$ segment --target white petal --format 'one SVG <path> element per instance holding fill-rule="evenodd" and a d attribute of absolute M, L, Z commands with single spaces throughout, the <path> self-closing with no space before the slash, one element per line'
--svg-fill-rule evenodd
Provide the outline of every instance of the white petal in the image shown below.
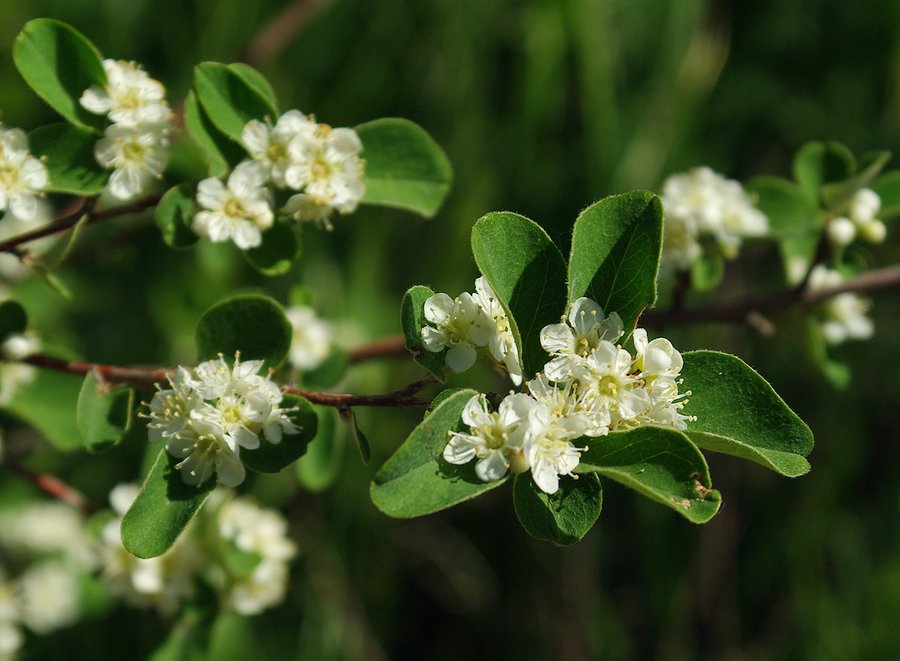
<path fill-rule="evenodd" d="M 453 372 L 460 373 L 466 371 L 474 364 L 477 356 L 477 352 L 471 345 L 465 344 L 459 344 L 449 349 L 445 357 L 445 363 Z"/>
<path fill-rule="evenodd" d="M 238 248 L 245 250 L 257 247 L 262 244 L 262 236 L 260 230 L 256 225 L 249 221 L 244 220 L 240 220 L 235 223 L 233 230 L 233 239 Z"/>
<path fill-rule="evenodd" d="M 560 323 L 548 325 L 541 330 L 540 337 L 541 344 L 545 351 L 552 354 L 563 353 L 574 353 L 575 337 L 568 325 Z"/>
<path fill-rule="evenodd" d="M 451 464 L 458 465 L 466 464 L 476 456 L 476 446 L 464 435 L 454 435 L 448 442 L 443 451 L 443 455 L 444 460 Z"/>
<path fill-rule="evenodd" d="M 509 467 L 509 463 L 501 451 L 493 451 L 486 457 L 480 460 L 476 463 L 475 470 L 476 474 L 482 481 L 489 482 L 497 480 L 503 477 L 506 473 Z"/>
<path fill-rule="evenodd" d="M 244 481 L 246 472 L 244 466 L 238 457 L 224 451 L 220 456 L 217 464 L 218 482 L 227 487 L 236 487 Z"/>
<path fill-rule="evenodd" d="M 197 194 L 196 198 L 199 205 L 210 210 L 219 210 L 224 203 L 228 195 L 227 191 L 223 183 L 219 179 L 213 178 L 208 178 L 201 181 L 198 185 Z"/>
<path fill-rule="evenodd" d="M 551 495 L 556 493 L 559 488 L 559 476 L 554 466 L 547 461 L 541 461 L 537 465 L 532 467 L 532 477 L 536 485 L 544 492 Z"/>
<path fill-rule="evenodd" d="M 424 304 L 424 313 L 426 320 L 435 325 L 439 326 L 447 324 L 453 313 L 455 306 L 454 300 L 445 293 L 437 293 L 427 299 Z"/>

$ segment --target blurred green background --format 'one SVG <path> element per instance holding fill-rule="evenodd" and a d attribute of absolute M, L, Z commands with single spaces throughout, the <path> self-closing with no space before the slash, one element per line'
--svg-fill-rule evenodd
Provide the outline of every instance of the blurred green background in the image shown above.
<path fill-rule="evenodd" d="M 390 211 L 366 209 L 338 222 L 334 233 L 305 232 L 305 256 L 292 275 L 269 280 L 250 272 L 230 247 L 201 245 L 188 254 L 166 250 L 148 217 L 90 227 L 58 274 L 75 296 L 66 302 L 37 279 L 22 283 L 16 291 L 48 344 L 67 346 L 94 361 L 152 364 L 192 361 L 191 328 L 204 307 L 238 288 L 260 288 L 284 300 L 298 282 L 317 292 L 320 311 L 340 325 L 347 346 L 399 331 L 399 297 L 417 282 L 451 293 L 471 289 L 476 274 L 467 238 L 473 221 L 488 210 L 515 210 L 543 224 L 564 251 L 577 211 L 606 194 L 659 186 L 670 173 L 703 163 L 739 180 L 762 174 L 789 175 L 792 153 L 808 139 L 839 139 L 857 153 L 878 148 L 900 152 L 900 2 L 639 0 L 416 0 L 313 0 L 299 4 L 304 26 L 280 53 L 254 62 L 273 82 L 283 108 L 297 107 L 335 126 L 350 126 L 381 116 L 404 116 L 424 126 L 447 151 L 457 175 L 448 204 L 432 222 Z M 574 548 L 560 549 L 531 540 L 517 524 L 507 488 L 423 521 L 389 521 L 367 500 L 368 479 L 415 423 L 414 413 L 359 410 L 376 456 L 366 467 L 349 445 L 339 480 L 323 494 L 297 494 L 293 471 L 244 485 L 266 503 L 287 508 L 301 551 L 288 601 L 278 609 L 232 626 L 232 633 L 249 628 L 251 637 L 222 635 L 217 658 L 424 658 L 885 659 L 900 655 L 900 493 L 898 296 L 875 295 L 876 339 L 838 352 L 853 370 L 849 389 L 836 391 L 803 355 L 795 319 L 775 319 L 779 333 L 763 338 L 744 328 L 697 328 L 668 334 L 681 350 L 710 347 L 735 352 L 760 371 L 816 433 L 812 473 L 796 480 L 782 479 L 756 465 L 718 455 L 709 456 L 715 486 L 724 493 L 723 511 L 700 528 L 614 484 L 606 484 L 604 513 L 589 536 Z M 108 56 L 139 61 L 168 86 L 173 106 L 185 95 L 195 62 L 240 58 L 253 36 L 288 4 L 274 0 L 4 0 L 0 5 L 0 107 L 4 124 L 30 129 L 56 119 L 26 87 L 11 64 L 10 45 L 26 19 L 44 16 L 71 22 Z M 153 615 L 121 610 L 39 642 L 35 659 L 144 656 L 158 645 L 168 625 Z M 115 482 L 135 479 L 144 449 L 140 439 L 99 458 L 38 452 L 32 461 L 73 481 L 100 505 Z M 778 263 L 772 245 L 745 248 L 746 268 L 731 263 L 718 297 L 757 288 Z M 363 392 L 390 390 L 418 377 L 406 360 L 357 367 L 341 388 Z M 889 234 L 888 243 L 867 255 L 872 266 L 900 262 L 900 240 Z"/>

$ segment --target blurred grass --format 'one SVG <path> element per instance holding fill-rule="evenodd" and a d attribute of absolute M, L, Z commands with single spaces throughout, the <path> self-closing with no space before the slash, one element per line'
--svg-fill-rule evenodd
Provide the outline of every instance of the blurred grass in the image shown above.
<path fill-rule="evenodd" d="M 685 0 L 674 4 L 644 0 L 332 1 L 276 60 L 262 64 L 286 108 L 296 107 L 334 125 L 352 125 L 378 116 L 401 115 L 423 125 L 449 153 L 457 183 L 444 210 L 429 223 L 398 212 L 368 209 L 338 223 L 334 234 L 306 233 L 305 259 L 291 276 L 268 281 L 250 272 L 228 247 L 203 245 L 189 254 L 166 251 L 147 220 L 94 227 L 83 238 L 61 274 L 76 296 L 69 304 L 35 281 L 19 291 L 46 340 L 71 346 L 93 360 L 151 363 L 192 360 L 191 330 L 201 310 L 235 287 L 262 287 L 283 299 L 297 280 L 315 289 L 325 315 L 343 321 L 348 342 L 397 332 L 400 294 L 416 282 L 454 293 L 469 288 L 476 274 L 467 243 L 472 221 L 489 210 L 510 209 L 538 220 L 565 250 L 572 221 L 581 208 L 607 194 L 642 187 L 655 189 L 670 172 L 704 163 L 737 178 L 763 173 L 788 174 L 792 151 L 809 139 L 837 139 L 857 151 L 900 148 L 900 4 L 886 0 L 851 5 L 835 0 L 737 3 Z M 534 543 L 519 529 L 505 491 L 426 520 L 391 522 L 374 510 L 367 497 L 367 480 L 415 421 L 403 411 L 360 411 L 361 423 L 376 447 L 371 467 L 350 456 L 339 482 L 325 495 L 302 497 L 291 509 L 303 553 L 289 604 L 248 624 L 278 656 L 304 658 L 518 658 L 805 659 L 888 658 L 900 649 L 900 541 L 897 530 L 900 489 L 897 412 L 900 407 L 896 295 L 877 296 L 875 340 L 841 350 L 854 374 L 850 390 L 836 393 L 808 363 L 789 334 L 760 339 L 744 329 L 702 328 L 672 336 L 679 348 L 716 347 L 736 352 L 761 371 L 816 432 L 812 474 L 794 481 L 779 479 L 756 466 L 712 455 L 712 474 L 726 501 L 719 517 L 698 529 L 613 484 L 606 485 L 605 510 L 590 537 L 571 550 Z M 232 59 L 284 3 L 229 0 L 5 0 L 0 6 L 0 79 L 3 123 L 32 128 L 55 118 L 27 89 L 11 65 L 10 45 L 24 21 L 42 15 L 68 21 L 88 35 L 107 56 L 138 60 L 168 85 L 174 102 L 188 89 L 194 62 Z M 110 655 L 129 649 L 133 638 L 145 652 L 157 642 L 162 625 L 151 616 L 119 615 L 85 626 L 93 635 L 63 632 L 41 644 L 41 658 L 87 657 L 99 635 Z M 100 500 L 110 486 L 136 472 L 143 448 L 134 446 L 82 462 L 38 456 Z M 418 373 L 405 365 L 363 367 L 345 387 L 372 392 L 397 386 Z M 745 290 L 760 284 L 766 271 L 729 267 L 731 284 Z M 872 258 L 874 264 L 900 261 L 897 239 Z M 259 481 L 248 486 L 275 503 L 285 492 Z"/>

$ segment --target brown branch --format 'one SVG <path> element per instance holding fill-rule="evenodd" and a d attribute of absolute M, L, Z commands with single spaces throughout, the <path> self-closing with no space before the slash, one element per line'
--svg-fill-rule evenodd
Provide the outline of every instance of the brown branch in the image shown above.
<path fill-rule="evenodd" d="M 257 66 L 275 59 L 312 20 L 316 14 L 328 4 L 330 0 L 295 0 L 287 5 L 251 37 L 240 57 L 242 61 Z"/>
<path fill-rule="evenodd" d="M 285 393 L 304 397 L 312 403 L 346 409 L 356 406 L 427 408 L 431 403 L 431 399 L 423 399 L 414 397 L 415 393 L 436 382 L 433 376 L 429 375 L 400 389 L 389 393 L 373 395 L 340 394 L 309 391 L 286 386 L 282 388 Z"/>
<path fill-rule="evenodd" d="M 131 204 L 98 211 L 90 210 L 85 213 L 80 209 L 45 226 L 24 233 L 0 243 L 0 253 L 21 254 L 19 247 L 23 244 L 42 238 L 63 232 L 77 225 L 83 216 L 87 216 L 86 224 L 94 222 L 140 212 L 156 206 L 161 199 L 162 195 L 154 195 L 142 199 Z"/>
<path fill-rule="evenodd" d="M 709 323 L 751 323 L 755 316 L 779 311 L 795 306 L 810 306 L 844 293 L 863 293 L 900 286 L 900 265 L 871 271 L 835 286 L 817 289 L 796 289 L 782 290 L 758 297 L 729 304 L 691 309 L 673 310 L 655 310 L 645 313 L 640 320 L 641 325 L 650 328 L 661 328 L 669 326 L 682 326 Z"/>
<path fill-rule="evenodd" d="M 348 361 L 353 364 L 377 358 L 388 357 L 401 357 L 411 355 L 405 344 L 405 340 L 404 336 L 398 334 L 379 339 L 351 350 L 348 353 Z"/>
<path fill-rule="evenodd" d="M 93 514 L 97 510 L 82 493 L 58 478 L 49 474 L 37 472 L 15 461 L 7 459 L 3 463 L 4 467 L 26 479 L 46 494 L 79 510 L 86 514 Z"/>

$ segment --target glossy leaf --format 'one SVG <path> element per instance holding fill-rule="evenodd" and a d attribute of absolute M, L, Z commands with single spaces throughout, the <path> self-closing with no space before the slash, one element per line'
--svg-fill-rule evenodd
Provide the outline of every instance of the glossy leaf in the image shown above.
<path fill-rule="evenodd" d="M 407 291 L 403 298 L 401 306 L 401 319 L 406 348 L 412 353 L 416 362 L 430 372 L 442 382 L 445 380 L 444 371 L 444 352 L 434 353 L 425 348 L 421 339 L 421 332 L 423 327 L 428 325 L 424 315 L 424 302 L 436 292 L 425 286 L 414 286 Z"/>
<path fill-rule="evenodd" d="M 304 398 L 285 394 L 279 407 L 293 409 L 289 414 L 289 418 L 300 429 L 299 433 L 291 435 L 284 434 L 280 443 L 274 444 L 267 441 L 262 436 L 259 448 L 251 450 L 242 449 L 240 456 L 244 464 L 252 470 L 265 473 L 275 473 L 279 472 L 305 454 L 309 443 L 316 435 L 318 424 L 317 416 L 310 403 Z"/>
<path fill-rule="evenodd" d="M 673 429 L 647 426 L 624 432 L 612 433 L 605 437 L 581 439 L 587 447 L 576 470 L 580 473 L 594 472 L 619 482 L 672 509 L 693 523 L 703 523 L 711 519 L 719 510 L 721 499 L 719 492 L 712 489 L 708 468 L 704 457 L 686 435 Z"/>
<path fill-rule="evenodd" d="M 298 235 L 298 228 L 294 222 L 279 221 L 274 223 L 271 227 L 262 232 L 262 243 L 258 247 L 243 251 L 244 256 L 251 265 L 262 274 L 269 276 L 283 275 L 289 271 L 300 252 L 300 243 Z"/>
<path fill-rule="evenodd" d="M 385 514 L 399 518 L 408 518 L 426 515 L 468 500 L 499 486 L 506 478 L 488 483 L 483 482 L 474 473 L 474 461 L 462 466 L 452 465 L 443 460 L 442 454 L 451 430 L 462 429 L 461 411 L 475 392 L 467 389 L 454 393 L 433 410 L 412 432 L 400 448 L 390 457 L 376 474 L 370 487 L 371 500 Z"/>
<path fill-rule="evenodd" d="M 141 559 L 160 556 L 173 545 L 181 533 L 205 502 L 216 483 L 215 475 L 198 487 L 185 484 L 179 471 L 174 466 L 179 462 L 162 448 L 144 482 L 136 499 L 124 517 L 121 528 L 122 541 L 128 551 Z"/>
<path fill-rule="evenodd" d="M 440 208 L 450 189 L 453 177 L 452 167 L 444 152 L 422 128 L 410 121 L 398 118 L 383 118 L 354 127 L 363 145 L 362 157 L 365 161 L 365 192 L 363 203 L 409 210 L 426 217 L 432 217 Z"/>
<path fill-rule="evenodd" d="M 581 213 L 575 223 L 568 269 L 568 300 L 571 302 L 584 295 L 598 302 L 606 313 L 618 312 L 624 322 L 627 334 L 633 328 L 641 311 L 653 305 L 656 299 L 656 281 L 661 249 L 663 213 L 661 202 L 656 195 L 644 190 L 608 197 L 590 206 Z"/>
<path fill-rule="evenodd" d="M 103 189 L 109 178 L 111 171 L 100 166 L 95 157 L 94 150 L 96 143 L 102 136 L 96 131 L 86 128 L 60 123 L 39 128 L 29 134 L 29 145 L 32 153 L 43 160 L 49 176 L 49 183 L 45 191 L 88 196 L 98 195 Z"/>
<path fill-rule="evenodd" d="M 168 190 L 161 199 L 155 210 L 155 221 L 161 232 L 164 242 L 171 247 L 178 249 L 183 249 L 193 246 L 199 238 L 191 229 L 194 216 L 197 210 L 192 189 L 188 184 L 181 184 Z"/>
<path fill-rule="evenodd" d="M 107 118 L 89 112 L 80 105 L 79 99 L 87 89 L 94 85 L 105 87 L 107 81 L 100 53 L 85 37 L 69 25 L 52 19 L 40 18 L 27 22 L 13 44 L 13 57 L 16 66 L 22 76 L 35 93 L 66 119 L 76 125 L 99 127 L 105 124 Z"/>
<path fill-rule="evenodd" d="M 560 488 L 555 494 L 549 495 L 538 488 L 528 472 L 516 475 L 513 495 L 516 514 L 524 529 L 533 537 L 563 546 L 574 544 L 584 537 L 596 521 L 600 513 L 602 505 L 602 491 L 599 478 L 592 474 L 585 474 L 576 479 L 569 477 L 561 477 Z"/>
<path fill-rule="evenodd" d="M 246 153 L 242 147 L 231 140 L 217 129 L 199 103 L 194 92 L 190 91 L 185 99 L 184 110 L 184 121 L 188 134 L 197 145 L 201 148 L 208 158 L 210 175 L 216 177 L 224 177 L 230 169 L 246 157 Z"/>
<path fill-rule="evenodd" d="M 277 110 L 259 91 L 256 84 L 248 83 L 246 73 L 240 74 L 226 65 L 214 62 L 205 62 L 196 66 L 194 72 L 194 89 L 201 106 L 211 121 L 220 131 L 233 140 L 240 143 L 242 131 L 247 123 L 253 119 L 262 121 L 267 118 L 273 121 L 277 118 Z"/>
<path fill-rule="evenodd" d="M 96 453 L 107 450 L 120 443 L 131 426 L 135 395 L 134 390 L 126 386 L 111 386 L 98 382 L 92 373 L 85 377 L 79 395 L 76 414 L 76 422 L 83 444 L 88 451 Z"/>
<path fill-rule="evenodd" d="M 680 391 L 693 391 L 682 413 L 698 417 L 696 421 L 689 421 L 687 434 L 700 448 L 721 452 L 752 460 L 788 477 L 795 477 L 809 472 L 810 466 L 805 458 L 813 448 L 813 436 L 808 426 L 793 412 L 761 376 L 735 356 L 712 351 L 696 351 L 684 353 L 683 382 Z"/>
<path fill-rule="evenodd" d="M 824 185 L 843 181 L 853 175 L 856 169 L 855 158 L 848 148 L 838 142 L 811 142 L 803 146 L 795 156 L 793 166 L 794 177 L 811 201 L 818 205 L 823 203 L 822 190 Z"/>
<path fill-rule="evenodd" d="M 265 367 L 276 368 L 283 362 L 289 350 L 292 337 L 292 329 L 280 305 L 272 299 L 261 295 L 245 294 L 226 299 L 207 310 L 201 317 L 195 330 L 195 340 L 199 361 L 214 359 L 221 353 L 229 361 L 233 360 L 236 351 L 240 351 L 242 360 L 261 359 L 265 361 Z"/>
<path fill-rule="evenodd" d="M 260 95 L 264 98 L 275 111 L 275 117 L 272 118 L 273 122 L 277 119 L 278 113 L 278 104 L 276 95 L 271 85 L 262 73 L 253 67 L 245 63 L 238 62 L 227 65 L 229 69 L 238 75 Z"/>
<path fill-rule="evenodd" d="M 540 333 L 545 325 L 558 323 L 566 308 L 566 266 L 561 253 L 542 228 L 525 217 L 507 212 L 495 212 L 486 215 L 477 221 L 472 230 L 471 244 L 476 263 L 510 318 L 510 326 L 522 359 L 523 374 L 526 378 L 542 370 L 548 356 L 540 344 Z"/>

